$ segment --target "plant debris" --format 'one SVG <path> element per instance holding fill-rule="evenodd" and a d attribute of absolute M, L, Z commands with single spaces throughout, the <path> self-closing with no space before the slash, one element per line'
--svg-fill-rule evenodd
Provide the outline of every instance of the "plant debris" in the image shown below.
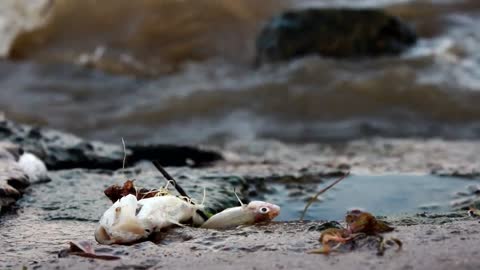
<path fill-rule="evenodd" d="M 167 185 L 158 189 L 136 189 L 133 180 L 127 180 L 122 187 L 118 185 L 112 185 L 105 190 L 105 194 L 114 203 L 103 214 L 95 231 L 95 239 L 101 244 L 129 244 L 147 239 L 154 233 L 173 225 L 181 226 L 190 225 L 210 229 L 226 229 L 244 225 L 268 222 L 274 219 L 280 213 L 280 206 L 261 201 L 255 201 L 245 204 L 239 199 L 238 195 L 234 192 L 241 206 L 228 208 L 221 212 L 214 215 L 208 215 L 203 209 L 203 203 L 205 199 L 206 192 L 201 203 L 197 204 L 165 169 L 158 162 L 152 161 L 155 166 L 167 181 Z M 179 195 L 174 195 L 169 192 L 169 185 L 173 186 Z"/>
<path fill-rule="evenodd" d="M 330 228 L 323 231 L 322 232 L 320 236 L 319 240 L 322 244 L 322 248 L 309 251 L 308 253 L 315 254 L 329 254 L 331 250 L 336 250 L 341 244 L 345 244 L 346 243 L 351 239 L 351 235 L 349 231 L 347 229 L 341 228 Z M 336 242 L 337 244 L 335 247 L 331 248 L 330 246 L 330 242 Z"/>
<path fill-rule="evenodd" d="M 301 215 L 299 220 L 302 222 L 307 211 L 311 204 L 317 200 L 318 196 L 319 196 L 330 189 L 331 188 L 347 177 L 350 173 L 349 171 L 329 185 L 318 192 L 309 200 L 304 209 Z"/>
<path fill-rule="evenodd" d="M 479 218 L 480 216 L 480 210 L 472 206 L 471 208 L 470 206 L 468 212 L 469 216 Z"/>
<path fill-rule="evenodd" d="M 130 194 L 136 196 L 138 200 L 152 197 L 157 196 L 159 192 L 163 192 L 158 190 L 141 188 L 137 190 L 134 184 L 134 180 L 126 180 L 122 186 L 116 184 L 110 186 L 104 190 L 104 194 L 114 203 L 121 198 Z"/>
<path fill-rule="evenodd" d="M 468 215 L 474 218 L 475 218 L 479 219 L 480 217 L 480 209 L 475 208 L 477 207 L 471 206 L 468 211 Z M 480 221 L 479 222 L 480 224 Z"/>
<path fill-rule="evenodd" d="M 69 246 L 70 245 L 68 249 L 65 249 L 59 252 L 58 256 L 61 257 L 67 257 L 68 255 L 72 255 L 90 258 L 94 259 L 107 260 L 116 260 L 120 259 L 120 257 L 114 255 L 102 253 L 96 253 L 94 248 L 92 244 L 88 241 L 73 241 L 69 242 Z"/>
<path fill-rule="evenodd" d="M 345 218 L 347 226 L 346 228 L 329 228 L 322 231 L 319 240 L 323 244 L 321 248 L 308 251 L 311 254 L 323 254 L 328 255 L 331 251 L 335 251 L 341 246 L 348 243 L 352 243 L 352 249 L 356 240 L 363 239 L 374 239 L 377 244 L 377 255 L 382 256 L 386 250 L 386 246 L 397 245 L 399 250 L 401 250 L 403 244 L 398 238 L 392 238 L 384 239 L 384 237 L 379 234 L 390 232 L 395 229 L 386 223 L 386 222 L 376 219 L 372 214 L 358 210 L 352 210 L 347 213 Z M 337 244 L 332 248 L 331 244 Z"/>
<path fill-rule="evenodd" d="M 364 212 L 360 210 L 353 210 L 348 212 L 345 219 L 347 224 L 348 230 L 352 233 L 364 233 L 368 235 L 375 235 L 379 233 L 391 232 L 395 229 L 390 226 L 385 222 L 377 219 L 371 214 L 367 212 Z"/>

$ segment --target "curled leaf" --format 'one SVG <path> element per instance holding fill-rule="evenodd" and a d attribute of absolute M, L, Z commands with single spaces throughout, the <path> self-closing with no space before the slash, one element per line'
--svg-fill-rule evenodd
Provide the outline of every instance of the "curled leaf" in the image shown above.
<path fill-rule="evenodd" d="M 468 212 L 469 216 L 479 218 L 480 216 L 480 210 L 472 206 L 472 207 L 469 208 Z"/>
<path fill-rule="evenodd" d="M 90 242 L 86 241 L 73 241 L 68 244 L 70 245 L 69 249 L 63 250 L 59 253 L 59 257 L 64 257 L 70 255 L 72 255 L 84 257 L 95 259 L 106 260 L 117 260 L 121 257 L 113 255 L 101 253 L 101 254 L 95 252 L 93 245 Z"/>
<path fill-rule="evenodd" d="M 108 188 L 104 190 L 105 195 L 114 203 L 115 202 L 121 198 L 130 194 L 134 195 L 136 196 L 138 200 L 146 198 L 148 198 L 156 196 L 157 192 L 156 191 L 152 189 L 152 190 L 142 188 L 137 190 L 134 184 L 134 180 L 126 180 L 122 187 L 116 184 L 108 187 Z"/>

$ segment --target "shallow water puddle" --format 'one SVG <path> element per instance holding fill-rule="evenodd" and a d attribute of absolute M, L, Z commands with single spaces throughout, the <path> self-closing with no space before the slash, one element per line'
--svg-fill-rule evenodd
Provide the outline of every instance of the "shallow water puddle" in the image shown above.
<path fill-rule="evenodd" d="M 304 219 L 326 219 L 341 220 L 347 210 L 355 208 L 363 209 L 379 215 L 386 215 L 409 214 L 423 212 L 439 212 L 452 210 L 452 202 L 466 197 L 474 189 L 478 189 L 479 181 L 450 177 L 443 177 L 427 175 L 398 175 L 362 176 L 352 175 L 321 196 L 318 201 L 311 205 Z M 281 221 L 288 220 L 297 220 L 300 216 L 308 199 L 330 182 L 319 184 L 268 184 L 272 191 L 257 198 L 280 205 L 282 209 L 281 213 L 277 220 Z"/>

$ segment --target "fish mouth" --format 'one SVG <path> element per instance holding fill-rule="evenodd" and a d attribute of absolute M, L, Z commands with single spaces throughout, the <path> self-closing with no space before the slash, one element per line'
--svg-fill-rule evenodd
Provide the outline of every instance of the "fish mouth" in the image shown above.
<path fill-rule="evenodd" d="M 271 210 L 268 214 L 269 219 L 272 220 L 280 214 L 280 212 L 281 208 L 278 206 L 274 205 L 271 209 Z"/>

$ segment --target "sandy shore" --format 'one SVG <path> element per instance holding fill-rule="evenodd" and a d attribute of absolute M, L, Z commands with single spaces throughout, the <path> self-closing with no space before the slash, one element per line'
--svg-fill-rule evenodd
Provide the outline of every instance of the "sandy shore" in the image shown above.
<path fill-rule="evenodd" d="M 267 226 L 250 227 L 222 232 L 201 229 L 181 228 L 172 230 L 165 235 L 160 245 L 147 242 L 128 247 L 114 247 L 107 249 L 121 256 L 121 260 L 107 262 L 72 256 L 43 263 L 36 269 L 231 269 L 428 269 L 479 269 L 480 239 L 480 225 L 478 221 L 465 220 L 439 224 L 419 224 L 412 226 L 398 226 L 395 231 L 387 235 L 401 239 L 405 245 L 400 252 L 393 247 L 388 249 L 383 256 L 377 256 L 374 245 L 361 245 L 352 251 L 345 250 L 328 256 L 307 254 L 306 251 L 320 246 L 318 242 L 319 233 L 316 229 L 320 224 L 319 222 L 299 223 L 278 223 Z"/>
<path fill-rule="evenodd" d="M 86 215 L 83 207 L 102 210 L 102 196 L 100 187 L 97 195 L 82 193 L 68 195 L 73 183 L 91 186 L 95 183 L 106 184 L 110 181 L 119 181 L 125 177 L 123 170 L 115 172 L 69 170 L 52 172 L 53 183 L 33 185 L 18 204 L 19 209 L 0 218 L 0 268 L 15 269 L 25 266 L 29 269 L 202 269 L 460 269 L 480 269 L 480 223 L 469 218 L 464 211 L 443 215 L 415 215 L 387 218 L 397 228 L 390 236 L 399 238 L 404 244 L 404 250 L 397 252 L 393 247 L 387 250 L 384 256 L 377 256 L 375 244 L 360 244 L 352 251 L 348 250 L 329 256 L 306 254 L 307 250 L 320 247 L 318 240 L 321 221 L 302 223 L 290 222 L 242 228 L 223 232 L 191 228 L 175 228 L 162 235 L 158 245 L 149 241 L 131 246 L 97 246 L 100 250 L 118 255 L 122 260 L 108 262 L 73 256 L 59 258 L 58 252 L 68 246 L 68 241 L 85 239 L 94 243 L 93 234 L 98 213 Z M 354 141 L 344 144 L 295 146 L 265 141 L 258 145 L 241 144 L 229 145 L 224 148 L 226 160 L 211 167 L 201 168 L 168 168 L 175 175 L 182 173 L 197 178 L 215 175 L 239 175 L 250 185 L 256 181 L 282 181 L 303 183 L 319 177 L 336 175 L 346 170 L 359 174 L 411 173 L 453 175 L 476 179 L 480 170 L 479 145 L 476 141 L 453 142 L 438 140 L 397 140 L 374 139 Z M 56 180 L 61 182 L 66 194 L 72 201 L 66 208 L 57 209 L 58 204 L 42 195 L 52 193 L 54 187 L 59 193 Z M 155 171 L 137 172 L 139 178 L 151 178 Z M 76 174 L 81 175 L 83 181 L 78 180 Z M 263 147 L 261 154 L 254 152 Z M 85 196 L 93 199 L 84 202 Z M 135 166 L 130 173 L 140 169 Z"/>

